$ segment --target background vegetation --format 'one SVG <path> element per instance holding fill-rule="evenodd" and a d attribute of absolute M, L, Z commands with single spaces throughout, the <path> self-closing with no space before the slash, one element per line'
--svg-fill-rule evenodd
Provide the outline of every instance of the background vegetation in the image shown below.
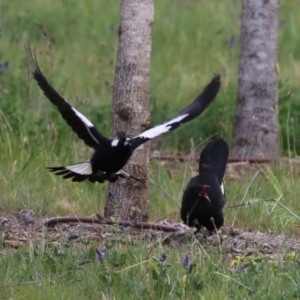
<path fill-rule="evenodd" d="M 15 0 L 2 2 L 2 33 L 0 49 L 0 62 L 10 61 L 11 68 L 0 75 L 0 214 L 4 216 L 13 214 L 23 209 L 32 209 L 39 215 L 86 214 L 103 213 L 107 186 L 87 183 L 76 184 L 51 175 L 45 170 L 45 166 L 57 166 L 84 160 L 91 154 L 65 123 L 56 110 L 43 95 L 28 73 L 25 60 L 24 44 L 29 41 L 36 50 L 42 70 L 56 89 L 99 128 L 106 135 L 111 136 L 111 94 L 118 37 L 120 1 L 72 0 Z M 222 88 L 216 100 L 201 117 L 168 136 L 164 135 L 152 144 L 153 150 L 169 151 L 190 150 L 199 145 L 199 151 L 210 137 L 222 136 L 230 143 L 234 121 L 239 47 L 240 1 L 158 0 L 155 5 L 155 16 L 151 65 L 151 76 L 150 106 L 153 125 L 159 123 L 174 115 L 197 95 L 216 73 L 222 73 Z M 148 287 L 142 275 L 159 269 L 161 262 L 152 260 L 145 270 L 143 266 L 130 270 L 132 283 L 128 284 L 128 275 L 109 273 L 118 286 L 128 286 L 127 290 L 118 289 L 110 290 L 106 270 L 101 264 L 81 269 L 72 265 L 77 258 L 94 255 L 87 248 L 81 252 L 66 251 L 64 256 L 57 255 L 54 248 L 46 251 L 41 245 L 41 251 L 36 252 L 32 249 L 24 249 L 16 253 L 7 252 L 1 263 L 0 281 L 6 282 L 41 279 L 44 299 L 56 297 L 64 300 L 79 294 L 84 298 L 95 298 L 99 291 L 118 299 L 130 290 L 133 299 L 149 297 L 156 299 L 158 279 L 154 276 Z M 268 265 L 249 276 L 240 274 L 235 278 L 241 285 L 225 276 L 232 276 L 225 263 L 221 252 L 204 256 L 191 244 L 181 250 L 173 249 L 170 254 L 170 263 L 165 280 L 178 284 L 177 297 L 198 291 L 206 299 L 227 299 L 239 292 L 242 296 L 252 294 L 245 286 L 255 286 L 256 298 L 270 291 L 270 296 L 288 293 L 298 296 L 299 286 L 294 283 L 299 282 L 292 267 L 288 278 L 280 268 L 271 286 L 258 284 L 276 272 Z M 282 155 L 293 157 L 300 151 L 299 101 L 300 55 L 300 18 L 299 1 L 282 0 L 280 4 L 279 47 L 279 117 L 281 132 Z M 281 198 L 281 202 L 295 212 L 300 212 L 299 195 L 299 168 L 297 164 L 279 162 L 272 166 L 235 169 L 229 167 L 226 177 L 228 206 L 260 199 Z M 166 192 L 180 203 L 183 187 L 198 168 L 194 160 L 179 164 L 152 161 L 150 177 L 156 184 L 150 185 L 150 219 L 180 221 L 178 206 L 166 196 Z M 239 209 L 225 209 L 226 224 L 280 234 L 297 235 L 299 231 L 294 219 L 285 211 L 267 204 L 261 204 Z M 181 256 L 186 252 L 195 254 L 199 263 L 195 268 L 204 275 L 197 279 L 191 291 L 186 290 L 186 268 L 179 269 Z M 133 248 L 117 249 L 115 255 L 126 255 L 122 266 L 138 263 L 150 257 L 142 244 Z M 7 290 L 6 297 L 20 298 L 24 292 L 24 299 L 39 299 L 41 295 L 34 286 Z M 48 270 L 46 259 L 52 269 L 51 257 L 55 257 L 54 269 Z M 163 291 L 161 297 L 171 295 L 171 291 Z M 279 282 L 284 283 L 287 289 L 280 289 Z M 164 249 L 157 249 L 156 257 Z M 141 286 L 141 277 L 146 285 Z M 216 268 L 222 275 L 216 275 Z M 257 169 L 259 174 L 254 178 Z"/>

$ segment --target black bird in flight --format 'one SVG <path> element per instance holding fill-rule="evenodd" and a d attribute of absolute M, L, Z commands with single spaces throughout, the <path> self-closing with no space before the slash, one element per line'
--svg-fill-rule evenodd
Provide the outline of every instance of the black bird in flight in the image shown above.
<path fill-rule="evenodd" d="M 222 211 L 225 204 L 225 195 L 223 182 L 223 178 L 227 163 L 229 151 L 227 143 L 221 138 L 211 142 L 203 149 L 200 155 L 199 168 L 199 174 L 190 180 L 184 192 L 181 209 L 181 217 L 184 223 L 191 227 L 195 226 L 197 230 L 195 233 L 199 232 L 202 226 L 206 227 L 210 233 L 224 225 L 224 219 Z"/>
<path fill-rule="evenodd" d="M 37 83 L 46 96 L 57 108 L 62 116 L 75 133 L 89 146 L 95 150 L 93 156 L 87 161 L 71 165 L 56 167 L 49 167 L 48 169 L 58 175 L 63 175 L 63 178 L 72 178 L 72 181 L 79 182 L 83 181 L 87 179 L 92 182 L 103 182 L 107 180 L 114 183 L 119 177 L 131 177 L 137 179 L 121 169 L 124 167 L 134 151 L 137 148 L 142 144 L 166 132 L 172 131 L 181 125 L 199 116 L 215 98 L 219 90 L 221 84 L 220 79 L 220 75 L 216 75 L 199 96 L 190 104 L 178 113 L 176 117 L 162 124 L 145 131 L 133 138 L 127 137 L 112 140 L 102 135 L 92 123 L 87 118 L 68 103 L 50 84 L 40 69 L 35 53 L 32 52 L 29 45 L 25 48 L 27 55 L 28 65 Z"/>

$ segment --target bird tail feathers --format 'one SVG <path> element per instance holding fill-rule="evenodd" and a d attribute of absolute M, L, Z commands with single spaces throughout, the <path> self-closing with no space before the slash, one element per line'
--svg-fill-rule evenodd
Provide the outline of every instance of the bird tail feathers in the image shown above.
<path fill-rule="evenodd" d="M 229 151 L 227 142 L 221 138 L 218 139 L 209 143 L 203 150 L 200 155 L 199 168 L 199 174 L 201 173 L 202 169 L 204 169 L 208 167 L 213 169 L 218 179 L 220 184 L 222 183 L 224 174 L 225 172 L 228 159 Z"/>
<path fill-rule="evenodd" d="M 51 172 L 55 173 L 55 175 L 63 175 L 64 180 L 65 179 L 72 178 L 72 181 L 79 182 L 86 180 L 92 173 L 92 169 L 90 161 L 80 163 L 76 164 L 67 166 L 55 167 L 48 167 L 47 169 Z"/>

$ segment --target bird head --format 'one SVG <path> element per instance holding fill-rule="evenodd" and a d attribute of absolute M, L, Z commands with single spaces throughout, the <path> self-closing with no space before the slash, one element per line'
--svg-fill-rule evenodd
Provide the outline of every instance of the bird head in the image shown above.
<path fill-rule="evenodd" d="M 127 137 L 122 137 L 119 141 L 120 145 L 124 146 L 125 147 L 131 147 L 132 145 L 132 139 Z"/>

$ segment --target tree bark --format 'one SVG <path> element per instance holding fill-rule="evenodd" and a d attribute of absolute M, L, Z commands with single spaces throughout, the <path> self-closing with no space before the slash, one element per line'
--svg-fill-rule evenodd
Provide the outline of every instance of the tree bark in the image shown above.
<path fill-rule="evenodd" d="M 263 158 L 276 158 L 279 154 L 279 136 L 277 112 L 277 74 L 276 70 L 277 56 L 277 18 L 278 0 L 243 0 L 241 24 L 241 45 L 239 67 L 237 106 L 236 118 L 233 135 L 233 139 L 232 156 L 242 158 L 254 157 Z"/>
<path fill-rule="evenodd" d="M 115 78 L 113 92 L 113 118 L 114 124 L 113 133 L 114 137 L 119 138 L 123 136 L 128 136 L 133 137 L 144 131 L 148 128 L 150 123 L 149 104 L 149 78 L 153 20 L 154 16 L 154 0 L 122 0 L 121 9 L 121 23 L 119 29 L 119 42 L 116 66 L 115 71 Z M 124 169 L 133 176 L 140 179 L 141 182 L 130 179 L 120 179 L 115 183 L 109 184 L 109 189 L 106 202 L 105 213 L 106 217 L 116 217 L 119 219 L 147 221 L 148 217 L 148 171 L 150 143 L 149 142 L 140 146 L 134 153 Z"/>

